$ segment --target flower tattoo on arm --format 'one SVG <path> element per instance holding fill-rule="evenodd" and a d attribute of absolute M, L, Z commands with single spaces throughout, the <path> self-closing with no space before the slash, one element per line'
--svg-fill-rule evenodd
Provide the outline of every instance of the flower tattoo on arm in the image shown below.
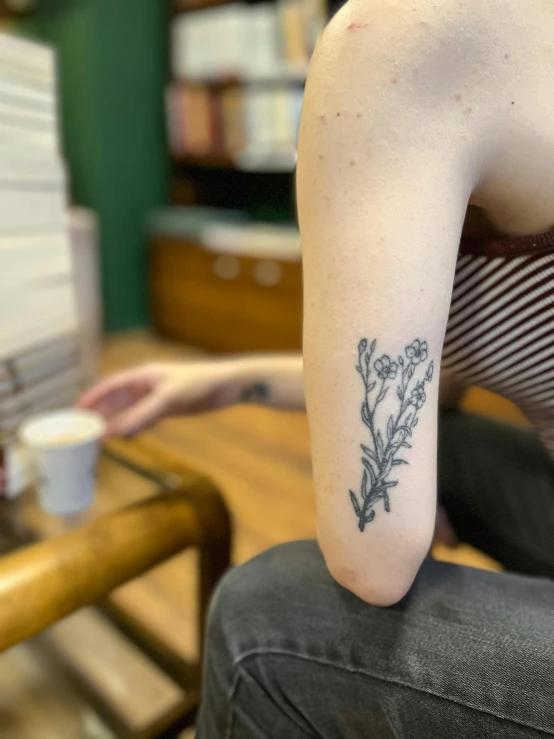
<path fill-rule="evenodd" d="M 427 341 L 416 339 L 405 349 L 406 358 L 399 356 L 395 362 L 386 353 L 372 362 L 376 347 L 376 339 L 369 345 L 365 338 L 358 343 L 358 363 L 355 368 L 361 376 L 364 386 L 364 398 L 361 408 L 361 419 L 369 431 L 369 445 L 361 444 L 363 469 L 360 494 L 349 491 L 351 501 L 358 520 L 358 526 L 361 532 L 376 516 L 376 506 L 382 499 L 385 512 L 390 512 L 389 490 L 397 485 L 397 480 L 390 480 L 394 467 L 409 463 L 398 455 L 403 448 L 410 449 L 411 445 L 406 439 L 412 436 L 419 419 L 417 414 L 426 401 L 426 385 L 432 381 L 434 367 L 432 361 L 424 368 L 428 355 Z M 395 384 L 398 406 L 396 411 L 389 415 L 385 428 L 377 429 L 375 412 Z M 372 376 L 372 365 L 376 376 Z"/>

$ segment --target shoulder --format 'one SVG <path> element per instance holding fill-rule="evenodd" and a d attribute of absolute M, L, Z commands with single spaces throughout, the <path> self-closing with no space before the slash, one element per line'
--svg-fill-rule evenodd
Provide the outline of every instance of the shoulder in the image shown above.
<path fill-rule="evenodd" d="M 373 93 L 379 89 L 390 91 L 390 85 L 396 85 L 394 93 L 415 106 L 441 106 L 472 99 L 490 107 L 501 90 L 522 66 L 522 29 L 525 25 L 521 7 L 518 12 L 515 0 L 492 0 L 487 5 L 474 0 L 421 0 L 417 2 L 402 0 L 348 0 L 326 28 L 316 49 L 311 70 L 312 83 L 341 78 L 345 87 L 353 87 Z M 533 33 L 529 28 L 528 38 L 530 47 Z"/>

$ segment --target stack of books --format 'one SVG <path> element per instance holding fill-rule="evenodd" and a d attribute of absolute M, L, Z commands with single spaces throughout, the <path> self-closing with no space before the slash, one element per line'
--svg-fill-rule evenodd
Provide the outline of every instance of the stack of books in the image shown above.
<path fill-rule="evenodd" d="M 77 315 L 68 225 L 65 169 L 59 151 L 54 54 L 46 47 L 0 33 L 0 462 L 8 479 L 3 492 L 12 493 L 20 487 L 24 478 L 12 445 L 17 426 L 26 415 L 72 403 L 82 385 Z"/>

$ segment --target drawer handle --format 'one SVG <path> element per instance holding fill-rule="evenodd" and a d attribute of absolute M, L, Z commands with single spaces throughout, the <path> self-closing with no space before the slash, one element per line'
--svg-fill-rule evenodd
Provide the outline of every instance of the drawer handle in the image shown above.
<path fill-rule="evenodd" d="M 283 274 L 282 268 L 276 261 L 264 260 L 256 264 L 254 271 L 254 277 L 256 282 L 260 285 L 267 287 L 272 287 L 277 285 L 281 282 Z"/>
<path fill-rule="evenodd" d="M 225 255 L 217 257 L 213 264 L 213 271 L 216 276 L 224 280 L 233 280 L 240 274 L 240 262 L 238 258 L 233 256 Z"/>

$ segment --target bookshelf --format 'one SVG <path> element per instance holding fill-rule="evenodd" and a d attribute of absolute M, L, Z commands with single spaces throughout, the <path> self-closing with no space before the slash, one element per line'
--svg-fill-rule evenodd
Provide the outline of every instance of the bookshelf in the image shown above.
<path fill-rule="evenodd" d="M 177 205 L 197 204 L 219 207 L 233 207 L 233 199 L 226 194 L 222 201 L 218 196 L 221 189 L 218 182 L 223 171 L 231 193 L 237 192 L 235 206 L 258 212 L 269 197 L 272 212 L 278 220 L 294 220 L 293 183 L 297 129 L 309 59 L 315 41 L 325 22 L 323 0 L 276 0 L 239 3 L 228 0 L 169 0 L 170 71 L 166 93 L 166 111 L 170 152 L 172 202 Z M 237 191 L 246 187 L 252 199 L 249 204 Z M 243 38 L 252 51 L 241 54 L 240 46 Z M 278 204 L 269 192 L 286 194 Z M 275 186 L 275 178 L 285 180 L 286 186 Z M 245 181 L 251 175 L 257 186 Z"/>
<path fill-rule="evenodd" d="M 150 272 L 151 313 L 155 329 L 162 335 L 217 352 L 300 350 L 301 338 L 302 288 L 299 235 L 296 223 L 294 189 L 297 131 L 310 55 L 325 22 L 322 0 L 257 0 L 242 3 L 224 0 L 172 0 L 169 5 L 170 71 L 166 92 L 166 110 L 171 167 L 170 208 L 157 214 L 156 225 L 151 227 Z"/>

